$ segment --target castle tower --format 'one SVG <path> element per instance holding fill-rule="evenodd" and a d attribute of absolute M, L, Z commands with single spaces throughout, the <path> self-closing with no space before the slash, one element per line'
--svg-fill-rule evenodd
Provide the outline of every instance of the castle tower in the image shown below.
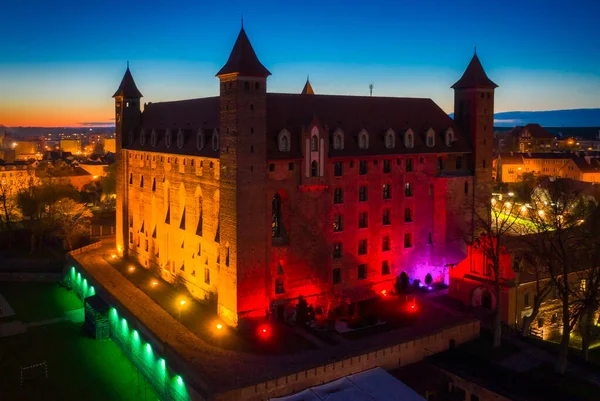
<path fill-rule="evenodd" d="M 128 247 L 127 242 L 128 233 L 127 190 L 127 164 L 125 152 L 127 148 L 133 140 L 134 131 L 140 123 L 141 117 L 140 100 L 143 96 L 137 87 L 128 66 L 119 87 L 113 96 L 115 100 L 116 164 L 116 192 L 118 195 L 116 201 L 116 238 L 117 250 L 120 257 L 126 256 Z"/>
<path fill-rule="evenodd" d="M 226 323 L 236 326 L 240 317 L 264 314 L 267 307 L 267 252 L 264 244 L 270 237 L 269 216 L 266 206 L 267 166 L 266 115 L 266 81 L 270 73 L 259 61 L 242 26 L 227 63 L 216 75 L 220 81 L 220 201 L 219 221 L 220 233 L 220 275 L 218 289 L 218 313 Z"/>
<path fill-rule="evenodd" d="M 473 199 L 474 210 L 478 210 L 481 203 L 489 201 L 492 190 L 492 170 L 494 119 L 494 91 L 498 86 L 488 78 L 482 66 L 476 53 L 475 53 L 463 75 L 452 87 L 455 91 L 454 118 L 460 130 L 471 138 L 473 149 L 474 184 Z"/>

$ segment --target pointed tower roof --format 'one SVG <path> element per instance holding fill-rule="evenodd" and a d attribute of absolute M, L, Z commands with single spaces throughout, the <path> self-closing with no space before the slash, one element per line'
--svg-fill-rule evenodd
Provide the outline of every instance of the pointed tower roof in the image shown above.
<path fill-rule="evenodd" d="M 123 78 L 121 82 L 119 87 L 113 96 L 113 98 L 116 97 L 121 96 L 125 98 L 139 98 L 143 97 L 143 96 L 137 87 L 130 71 L 129 66 L 128 66 Z"/>
<path fill-rule="evenodd" d="M 221 75 L 236 73 L 242 76 L 259 77 L 265 78 L 271 74 L 262 64 L 258 59 L 252 46 L 242 25 L 242 27 L 227 62 L 216 75 L 217 77 Z"/>
<path fill-rule="evenodd" d="M 313 94 L 315 94 L 313 89 L 310 83 L 308 76 L 304 87 L 302 90 L 301 94 L 315 95 Z"/>
<path fill-rule="evenodd" d="M 468 66 L 462 76 L 452 87 L 454 89 L 473 89 L 477 88 L 490 89 L 498 88 L 498 85 L 491 81 L 486 74 L 476 53 L 475 53 Z"/>

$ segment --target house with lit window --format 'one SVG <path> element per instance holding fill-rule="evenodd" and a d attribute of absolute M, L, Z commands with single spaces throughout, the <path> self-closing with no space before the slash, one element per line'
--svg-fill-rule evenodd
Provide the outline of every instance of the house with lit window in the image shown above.
<path fill-rule="evenodd" d="M 493 139 L 494 89 L 498 86 L 488 78 L 476 54 L 460 79 L 452 86 L 455 95 L 454 120 L 430 98 L 343 96 L 316 93 L 308 79 L 301 93 L 275 93 L 267 91 L 270 72 L 259 60 L 243 27 L 227 62 L 217 74 L 220 93 L 213 97 L 145 104 L 129 68 L 114 95 L 117 145 L 117 245 L 119 253 L 158 273 L 167 281 L 183 283 L 197 299 L 216 299 L 220 317 L 233 326 L 240 318 L 273 312 L 279 317 L 302 296 L 317 307 L 335 297 L 353 302 L 390 288 L 402 272 L 414 282 L 430 275 L 434 281 L 447 281 L 448 267 L 464 258 L 464 240 L 470 233 L 473 199 L 491 194 Z"/>

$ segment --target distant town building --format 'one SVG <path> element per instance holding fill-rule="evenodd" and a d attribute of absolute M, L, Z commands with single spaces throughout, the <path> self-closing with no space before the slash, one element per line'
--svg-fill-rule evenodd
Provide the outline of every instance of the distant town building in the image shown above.
<path fill-rule="evenodd" d="M 579 181 L 600 183 L 600 152 L 593 152 L 563 153 L 559 152 L 535 153 L 514 153 L 502 153 L 496 156 L 493 162 L 494 176 L 497 181 L 507 183 L 512 183 L 521 181 L 524 173 L 532 173 L 536 176 L 545 176 L 563 178 L 568 178 Z"/>
<path fill-rule="evenodd" d="M 525 126 L 518 126 L 502 134 L 503 136 L 505 147 L 502 148 L 503 151 L 530 152 L 540 152 L 552 150 L 554 142 L 554 135 L 546 130 L 538 124 L 528 124 Z"/>
<path fill-rule="evenodd" d="M 69 152 L 75 155 L 80 154 L 81 154 L 82 150 L 82 143 L 80 139 L 61 139 L 60 142 L 60 150 L 63 152 Z"/>
<path fill-rule="evenodd" d="M 105 154 L 106 153 L 110 152 L 111 153 L 116 153 L 116 138 L 103 138 L 102 142 L 103 144 Z"/>

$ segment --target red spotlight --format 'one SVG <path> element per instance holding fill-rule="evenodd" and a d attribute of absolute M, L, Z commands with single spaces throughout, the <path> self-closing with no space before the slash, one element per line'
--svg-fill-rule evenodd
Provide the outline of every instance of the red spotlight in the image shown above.
<path fill-rule="evenodd" d="M 385 296 L 383 297 L 387 296 L 387 289 L 386 291 L 385 289 L 381 291 L 382 296 Z"/>
<path fill-rule="evenodd" d="M 263 325 L 261 325 L 258 329 L 258 336 L 264 339 L 268 339 L 269 338 L 271 334 L 271 330 L 269 326 L 265 324 Z"/>

